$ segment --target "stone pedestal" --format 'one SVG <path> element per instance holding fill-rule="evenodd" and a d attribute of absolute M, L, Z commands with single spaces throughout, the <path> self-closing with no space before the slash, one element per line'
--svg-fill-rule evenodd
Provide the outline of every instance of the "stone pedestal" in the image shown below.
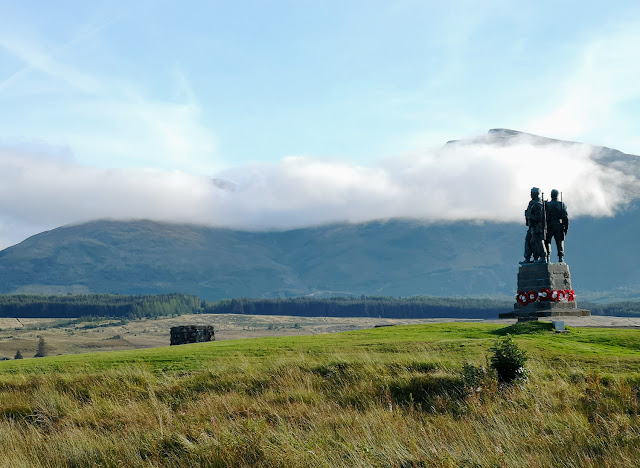
<path fill-rule="evenodd" d="M 531 263 L 520 266 L 518 274 L 518 294 L 523 293 L 527 299 L 524 305 L 519 302 L 515 303 L 513 312 L 499 314 L 500 318 L 550 317 L 563 316 L 590 316 L 590 311 L 578 308 L 576 301 L 566 291 L 572 291 L 570 270 L 566 263 Z"/>

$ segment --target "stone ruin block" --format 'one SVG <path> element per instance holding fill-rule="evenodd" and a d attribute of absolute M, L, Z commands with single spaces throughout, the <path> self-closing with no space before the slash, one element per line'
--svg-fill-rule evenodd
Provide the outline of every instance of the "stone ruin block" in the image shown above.
<path fill-rule="evenodd" d="M 190 325 L 188 326 L 182 326 L 172 327 L 170 331 L 170 345 L 177 345 L 202 342 L 215 341 L 214 327 L 209 325 Z"/>

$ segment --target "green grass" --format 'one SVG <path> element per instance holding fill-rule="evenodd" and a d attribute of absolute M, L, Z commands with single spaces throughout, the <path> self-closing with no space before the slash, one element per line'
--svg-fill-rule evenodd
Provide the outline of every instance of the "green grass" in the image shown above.
<path fill-rule="evenodd" d="M 531 466 L 637 466 L 640 461 L 640 331 L 619 329 L 573 329 L 567 334 L 557 334 L 541 323 L 515 327 L 465 323 L 389 327 L 325 335 L 237 340 L 141 350 L 63 356 L 0 362 L 0 448 L 7 465 L 28 466 Z M 495 339 L 508 332 L 530 356 L 531 379 L 526 385 L 501 388 L 489 377 L 477 388 L 466 385 L 460 371 L 464 361 L 483 366 Z"/>
<path fill-rule="evenodd" d="M 617 363 L 626 363 L 631 371 L 640 372 L 640 333 L 636 330 L 616 329 L 576 328 L 565 334 L 556 334 L 548 323 L 534 323 L 504 327 L 497 325 L 469 323 L 447 323 L 379 328 L 325 335 L 263 338 L 226 341 L 128 351 L 57 356 L 44 359 L 0 362 L 0 375 L 8 373 L 47 373 L 51 372 L 80 373 L 119 368 L 125 365 L 135 365 L 156 373 L 182 372 L 226 365 L 238 360 L 258 365 L 276 359 L 294 358 L 303 355 L 310 359 L 324 360 L 329 355 L 349 356 L 353 361 L 366 356 L 385 362 L 407 356 L 424 355 L 433 360 L 459 367 L 464 360 L 474 360 L 478 353 L 485 353 L 498 336 L 508 333 L 516 336 L 518 343 L 533 353 L 533 357 L 542 360 L 555 359 L 589 365 L 595 356 L 604 368 L 612 365 L 601 357 L 615 356 Z"/>

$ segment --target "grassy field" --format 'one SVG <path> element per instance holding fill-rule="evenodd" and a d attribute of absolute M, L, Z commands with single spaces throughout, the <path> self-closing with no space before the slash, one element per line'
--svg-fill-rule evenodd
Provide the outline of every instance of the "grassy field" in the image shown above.
<path fill-rule="evenodd" d="M 128 320 L 124 322 L 118 319 L 109 319 L 94 321 L 71 320 L 67 319 L 30 319 L 0 318 L 0 358 L 13 358 L 19 349 L 25 359 L 34 356 L 40 336 L 44 337 L 50 355 L 86 353 L 91 352 L 149 348 L 169 345 L 170 328 L 179 325 L 211 325 L 215 327 L 216 341 L 235 339 L 282 336 L 299 336 L 331 333 L 369 328 L 382 324 L 389 325 L 426 323 L 433 322 L 438 319 L 394 319 L 354 317 L 306 317 L 221 314 L 194 314 L 150 319 Z"/>
<path fill-rule="evenodd" d="M 545 323 L 507 328 L 500 324 L 443 323 L 390 327 L 312 336 L 268 337 L 139 350 L 69 355 L 0 362 L 0 449 L 2 466 L 399 466 L 461 466 L 474 467 L 497 466 L 638 466 L 640 462 L 640 331 L 620 329 L 573 329 L 567 334 L 554 334 Z M 509 331 L 529 356 L 530 379 L 526 384 L 501 388 L 490 376 L 472 384 L 460 373 L 464 362 L 483 366 L 494 342 Z"/>

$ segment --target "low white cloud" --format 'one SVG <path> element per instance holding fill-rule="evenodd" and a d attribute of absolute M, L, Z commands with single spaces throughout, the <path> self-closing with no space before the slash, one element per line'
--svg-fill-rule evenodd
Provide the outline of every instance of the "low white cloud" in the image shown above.
<path fill-rule="evenodd" d="M 307 157 L 288 157 L 278 163 L 240 166 L 218 174 L 216 183 L 209 178 L 178 171 L 138 169 L 106 169 L 84 166 L 70 158 L 48 153 L 7 148 L 0 149 L 0 241 L 3 247 L 22 240 L 27 229 L 49 229 L 60 225 L 102 218 L 131 219 L 141 218 L 173 222 L 186 222 L 243 229 L 288 229 L 334 222 L 362 222 L 376 219 L 413 218 L 428 221 L 484 220 L 521 223 L 531 187 L 538 186 L 548 195 L 553 187 L 562 191 L 571 216 L 609 216 L 638 193 L 638 181 L 634 176 L 601 165 L 591 159 L 591 146 L 565 143 L 544 144 L 524 135 L 500 144 L 483 139 L 472 142 L 445 145 L 440 151 L 411 154 L 385 160 L 368 167 Z"/>
<path fill-rule="evenodd" d="M 505 145 L 498 145 L 485 141 L 447 145 L 441 151 L 408 155 L 387 160 L 375 166 L 363 167 L 337 162 L 333 163 L 306 158 L 289 158 L 276 165 L 249 168 L 241 167 L 229 171 L 221 176 L 239 183 L 239 188 L 216 206 L 230 225 L 241 226 L 287 228 L 338 221 L 358 222 L 376 219 L 407 217 L 431 221 L 490 220 L 504 222 L 522 222 L 524 209 L 529 199 L 529 188 L 538 186 L 548 195 L 553 187 L 562 191 L 573 215 L 608 216 L 633 196 L 627 189 L 638 184 L 636 179 L 617 170 L 604 167 L 590 158 L 591 147 L 587 145 L 557 144 L 535 144 L 531 137 L 524 135 Z"/>

